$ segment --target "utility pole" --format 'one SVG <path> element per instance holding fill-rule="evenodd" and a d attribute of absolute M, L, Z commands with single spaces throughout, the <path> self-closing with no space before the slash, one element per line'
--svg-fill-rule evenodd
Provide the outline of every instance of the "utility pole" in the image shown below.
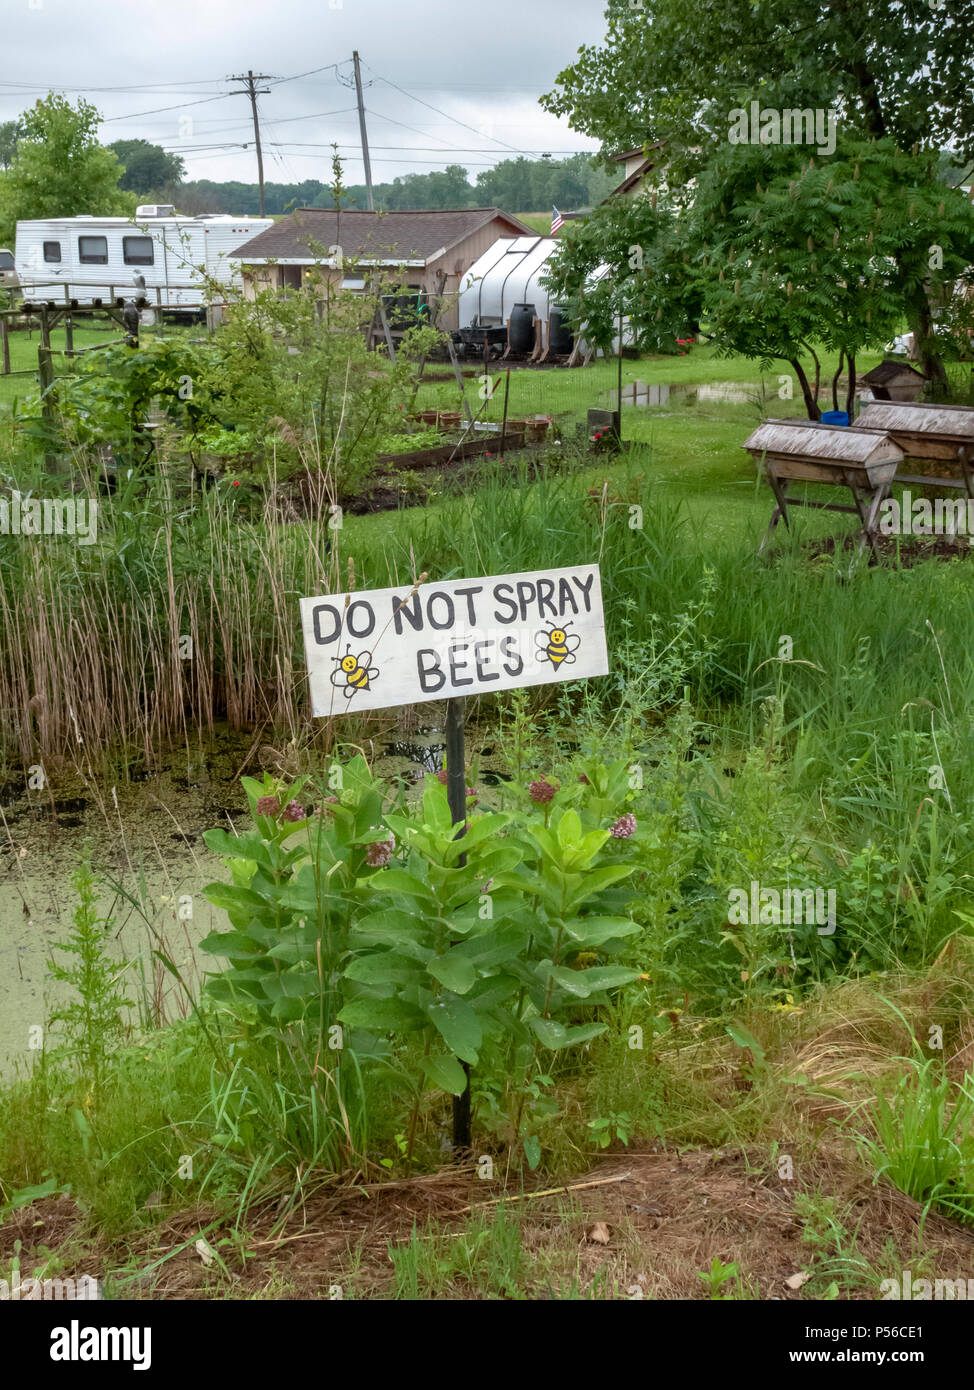
<path fill-rule="evenodd" d="M 257 95 L 269 93 L 270 88 L 256 88 L 259 81 L 268 80 L 269 75 L 260 74 L 256 75 L 250 69 L 246 76 L 233 76 L 230 80 L 245 84 L 243 88 L 230 94 L 248 95 L 251 103 L 258 168 L 260 215 L 264 216 L 265 209 L 263 165 L 257 105 Z"/>
<path fill-rule="evenodd" d="M 353 51 L 353 61 L 362 152 L 366 183 L 369 210 L 374 210 L 373 188 L 366 127 L 359 57 L 358 51 Z"/>

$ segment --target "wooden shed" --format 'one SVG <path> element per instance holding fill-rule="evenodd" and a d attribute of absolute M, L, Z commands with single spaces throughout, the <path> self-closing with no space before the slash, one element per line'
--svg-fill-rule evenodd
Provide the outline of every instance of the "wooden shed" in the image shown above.
<path fill-rule="evenodd" d="M 787 507 L 796 506 L 858 514 L 862 524 L 862 540 L 876 548 L 875 527 L 881 502 L 886 495 L 904 455 L 902 449 L 888 434 L 876 430 L 860 431 L 808 421 L 770 419 L 758 427 L 742 446 L 750 453 L 774 493 L 777 502 L 761 549 L 782 517 L 788 526 Z M 788 490 L 793 481 L 845 487 L 851 492 L 854 505 L 809 500 L 805 497 L 788 497 Z"/>
<path fill-rule="evenodd" d="M 867 388 L 874 401 L 911 402 L 918 400 L 927 383 L 923 374 L 905 362 L 886 360 L 857 379 L 857 386 Z"/>

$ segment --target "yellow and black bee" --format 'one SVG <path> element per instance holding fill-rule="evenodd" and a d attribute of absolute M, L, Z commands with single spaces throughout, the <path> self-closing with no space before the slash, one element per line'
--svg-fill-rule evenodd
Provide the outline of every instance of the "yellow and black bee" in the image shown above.
<path fill-rule="evenodd" d="M 364 651 L 356 657 L 351 654 L 350 646 L 346 647 L 346 656 L 332 659 L 338 663 L 337 668 L 331 675 L 330 679 L 333 686 L 342 689 L 346 699 L 351 699 L 356 691 L 368 689 L 371 681 L 379 674 L 378 668 L 370 667 L 372 652 Z"/>
<path fill-rule="evenodd" d="M 582 640 L 578 634 L 567 634 L 565 629 L 572 624 L 569 622 L 560 627 L 542 631 L 536 634 L 535 644 L 538 649 L 536 653 L 538 661 L 549 661 L 556 669 L 563 664 L 567 665 L 574 663 L 576 659 L 574 653 Z"/>

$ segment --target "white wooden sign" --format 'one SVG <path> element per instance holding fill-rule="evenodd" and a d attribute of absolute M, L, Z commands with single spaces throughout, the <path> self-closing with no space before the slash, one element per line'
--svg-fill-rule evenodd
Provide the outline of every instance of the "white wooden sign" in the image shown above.
<path fill-rule="evenodd" d="M 604 675 L 608 667 L 599 568 L 590 565 L 435 583 L 300 599 L 301 615 L 314 716 L 319 717 Z"/>

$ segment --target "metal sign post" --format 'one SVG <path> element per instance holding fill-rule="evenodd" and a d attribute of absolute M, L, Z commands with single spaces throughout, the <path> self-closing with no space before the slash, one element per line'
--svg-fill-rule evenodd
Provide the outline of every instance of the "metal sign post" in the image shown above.
<path fill-rule="evenodd" d="M 463 696 L 447 700 L 445 732 L 446 754 L 447 796 L 453 824 L 459 827 L 455 838 L 462 838 L 466 828 L 466 783 L 464 726 L 465 702 Z M 452 1143 L 455 1155 L 471 1150 L 471 1101 L 468 1063 L 460 1061 L 467 1081 L 461 1096 L 454 1096 L 452 1109 L 453 1121 Z M 459 855 L 458 866 L 463 867 L 466 861 L 466 855 Z"/>
<path fill-rule="evenodd" d="M 330 718 L 339 713 L 412 706 L 433 700 L 445 701 L 446 791 L 455 840 L 463 838 L 468 823 L 464 733 L 465 696 L 601 676 L 609 670 L 599 568 L 595 563 L 516 573 L 428 583 L 424 574 L 412 584 L 379 590 L 360 590 L 302 598 L 300 606 L 313 716 Z M 471 1152 L 471 1103 L 468 1065 L 460 1059 L 467 1081 L 462 1095 L 453 1097 L 453 1148 L 457 1155 Z"/>

